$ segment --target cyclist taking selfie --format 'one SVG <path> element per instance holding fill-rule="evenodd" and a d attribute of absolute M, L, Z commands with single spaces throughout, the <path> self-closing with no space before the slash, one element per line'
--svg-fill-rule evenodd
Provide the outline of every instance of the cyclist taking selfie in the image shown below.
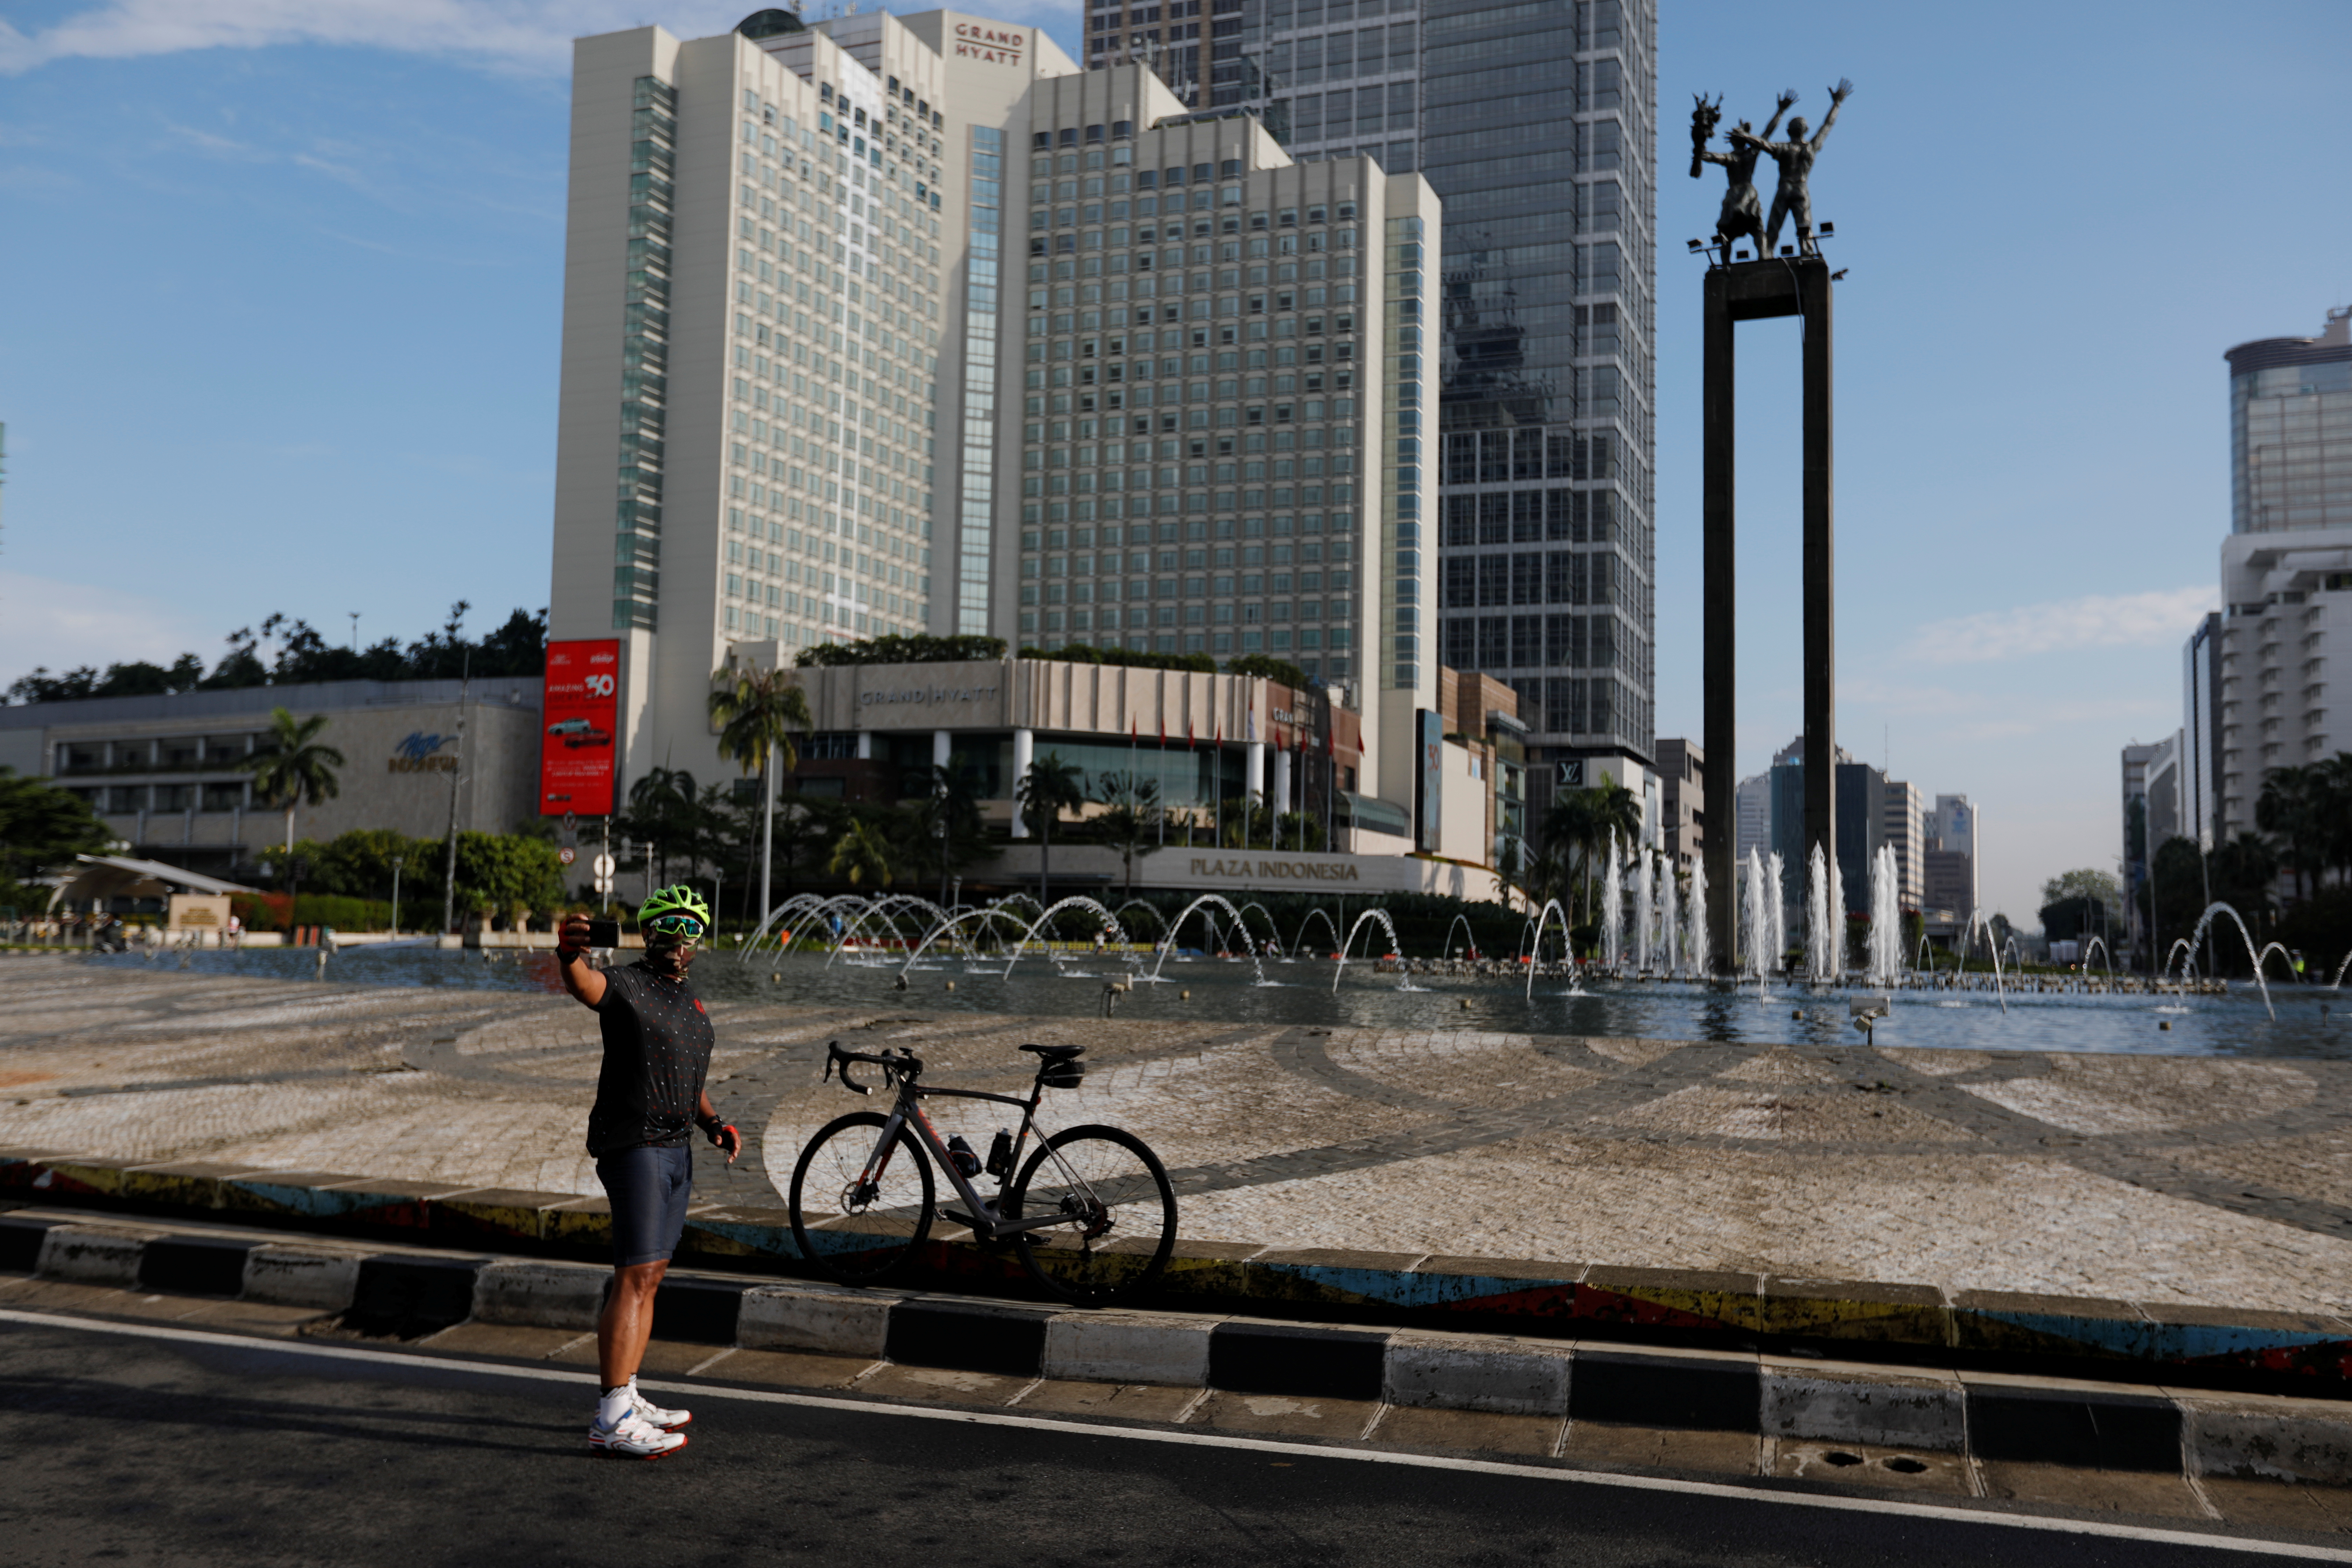
<path fill-rule="evenodd" d="M 709 908 L 691 888 L 681 884 L 656 890 L 640 907 L 638 923 L 646 943 L 644 958 L 627 966 L 599 971 L 587 962 L 593 923 L 581 913 L 566 917 L 559 935 L 558 968 L 567 992 L 600 1015 L 604 1056 L 586 1138 L 611 1207 L 615 1276 L 596 1328 L 602 1394 L 588 1434 L 591 1447 L 613 1456 L 652 1459 L 684 1447 L 690 1412 L 656 1406 L 637 1390 L 636 1373 L 649 1340 L 655 1296 L 681 1234 L 692 1185 L 691 1138 L 698 1129 L 733 1163 L 742 1148 L 740 1132 L 720 1121 L 704 1089 L 715 1036 L 703 1005 L 688 983 L 688 973 L 709 923 Z M 618 938 L 606 931 L 598 945 L 612 945 Z"/>

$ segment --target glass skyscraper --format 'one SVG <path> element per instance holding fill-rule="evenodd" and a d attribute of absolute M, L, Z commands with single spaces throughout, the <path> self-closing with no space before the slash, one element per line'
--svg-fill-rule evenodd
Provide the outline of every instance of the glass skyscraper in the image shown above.
<path fill-rule="evenodd" d="M 1441 489 L 1435 527 L 1439 662 L 1501 679 L 1517 692 L 1535 763 L 1616 755 L 1654 765 L 1655 0 L 1212 0 L 1204 108 L 1247 107 L 1301 162 L 1367 154 L 1391 174 L 1419 170 L 1444 202 L 1436 307 L 1443 330 L 1439 418 L 1433 447 Z M 1179 9 L 1093 0 L 1086 45 L 1091 66 L 1190 45 L 1170 35 Z M 1531 767 L 1539 807 L 1559 771 Z"/>

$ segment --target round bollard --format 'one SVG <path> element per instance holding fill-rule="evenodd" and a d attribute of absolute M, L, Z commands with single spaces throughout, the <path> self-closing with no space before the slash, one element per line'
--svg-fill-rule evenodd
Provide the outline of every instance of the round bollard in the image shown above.
<path fill-rule="evenodd" d="M 950 980 L 945 983 L 945 987 L 946 991 L 951 993 L 956 990 L 956 982 Z"/>
<path fill-rule="evenodd" d="M 1179 996 L 1181 1000 L 1190 1000 L 1190 993 L 1189 989 L 1180 989 Z"/>
<path fill-rule="evenodd" d="M 1467 1011 L 1471 1009 L 1471 1003 L 1466 997 L 1458 1000 L 1459 1010 Z"/>
<path fill-rule="evenodd" d="M 1792 1010 L 1790 1016 L 1793 1021 L 1801 1021 L 1803 1016 L 1801 1010 Z"/>

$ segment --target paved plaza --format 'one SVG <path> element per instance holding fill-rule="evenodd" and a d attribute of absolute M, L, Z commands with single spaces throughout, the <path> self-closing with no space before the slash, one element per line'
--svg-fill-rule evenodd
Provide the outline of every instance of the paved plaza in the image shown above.
<path fill-rule="evenodd" d="M 825 1042 L 916 1048 L 932 1082 L 1013 1090 L 1028 1081 L 1023 1041 L 1086 1043 L 1092 1069 L 1083 1089 L 1048 1094 L 1049 1122 L 1111 1121 L 1144 1135 L 1176 1173 L 1188 1238 L 1814 1276 L 2291 1310 L 2352 1308 L 2352 1063 L 1786 1046 L 935 1014 L 904 996 L 885 1009 L 717 1002 L 712 1098 L 748 1137 L 747 1158 L 735 1173 L 698 1152 L 701 1197 L 778 1207 L 795 1152 L 816 1125 L 864 1103 L 819 1078 Z M 559 994 L 299 983 L 20 959 L 0 967 L 0 1146 L 592 1194 L 599 1190 L 581 1138 L 600 1059 L 593 1016 Z M 938 1123 L 982 1146 L 1002 1119 L 942 1104 Z"/>

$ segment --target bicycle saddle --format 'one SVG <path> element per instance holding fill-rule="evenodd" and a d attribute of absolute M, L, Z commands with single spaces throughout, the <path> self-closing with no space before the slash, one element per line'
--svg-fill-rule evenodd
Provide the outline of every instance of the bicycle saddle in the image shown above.
<path fill-rule="evenodd" d="M 1032 1043 L 1021 1045 L 1021 1051 L 1035 1053 L 1047 1061 L 1066 1061 L 1082 1055 L 1086 1048 L 1083 1045 L 1043 1045 Z"/>

